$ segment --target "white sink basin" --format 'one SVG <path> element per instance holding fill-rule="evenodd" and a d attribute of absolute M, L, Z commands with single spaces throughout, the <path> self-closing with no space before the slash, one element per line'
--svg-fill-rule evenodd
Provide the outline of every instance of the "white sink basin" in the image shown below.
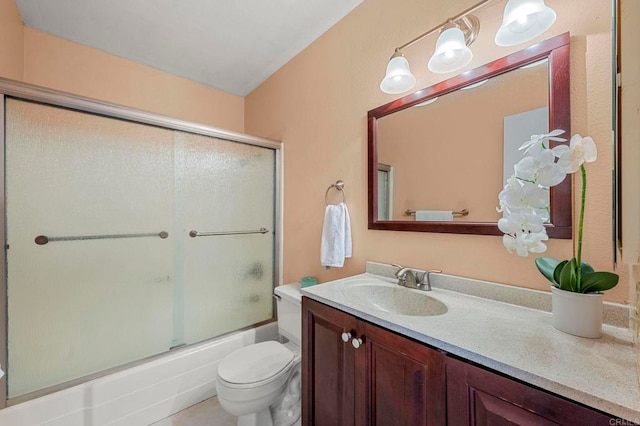
<path fill-rule="evenodd" d="M 381 311 L 402 315 L 415 316 L 432 316 L 441 315 L 447 312 L 447 306 L 443 303 L 435 298 L 428 295 L 421 291 L 413 291 L 406 288 L 385 283 L 365 280 L 356 280 L 344 285 L 342 292 L 347 299 L 356 304 Z"/>

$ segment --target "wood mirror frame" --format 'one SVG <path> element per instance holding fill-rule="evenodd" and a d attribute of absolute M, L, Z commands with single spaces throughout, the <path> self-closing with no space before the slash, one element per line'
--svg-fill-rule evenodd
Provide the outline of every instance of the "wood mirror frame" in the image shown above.
<path fill-rule="evenodd" d="M 549 129 L 563 129 L 566 137 L 571 135 L 570 122 L 570 40 L 569 33 L 565 33 L 464 73 L 376 108 L 368 112 L 368 229 L 380 230 L 451 233 L 489 235 L 503 235 L 495 222 L 437 222 L 393 221 L 377 221 L 377 164 L 377 120 L 388 115 L 478 82 L 544 59 L 548 59 L 549 81 Z M 545 225 L 549 238 L 572 239 L 572 202 L 571 179 L 569 174 L 562 183 L 550 189 L 550 223 Z M 498 193 L 496 193 L 496 207 L 498 204 Z M 551 141 L 551 147 L 559 144 Z"/>

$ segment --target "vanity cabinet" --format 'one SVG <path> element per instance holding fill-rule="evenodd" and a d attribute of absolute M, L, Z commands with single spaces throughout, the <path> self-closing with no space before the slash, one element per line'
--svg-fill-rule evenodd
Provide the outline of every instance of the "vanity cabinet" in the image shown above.
<path fill-rule="evenodd" d="M 303 297 L 302 308 L 302 394 L 302 413 L 304 425 L 350 426 L 354 424 L 355 380 L 355 351 L 353 347 L 344 343 L 340 335 L 347 330 L 354 330 L 359 322 L 355 317 Z"/>
<path fill-rule="evenodd" d="M 451 357 L 446 358 L 448 425 L 471 426 L 496 425 L 578 425 L 583 426 L 610 425 L 610 417 L 585 407 L 540 390 Z"/>
<path fill-rule="evenodd" d="M 444 425 L 446 421 L 445 357 L 442 353 L 305 297 L 303 301 L 303 425 L 327 426 L 348 425 Z"/>
<path fill-rule="evenodd" d="M 521 425 L 611 425 L 609 416 L 543 391 L 452 357 L 441 352 L 303 296 L 302 412 L 303 426 L 397 425 L 464 426 Z"/>

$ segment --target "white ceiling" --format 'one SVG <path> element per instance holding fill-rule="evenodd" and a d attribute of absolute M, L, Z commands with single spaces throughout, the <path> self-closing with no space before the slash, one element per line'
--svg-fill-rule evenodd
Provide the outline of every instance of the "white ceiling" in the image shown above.
<path fill-rule="evenodd" d="M 97 49 L 244 97 L 357 6 L 363 0 L 47 0 L 16 0 L 25 25 Z"/>

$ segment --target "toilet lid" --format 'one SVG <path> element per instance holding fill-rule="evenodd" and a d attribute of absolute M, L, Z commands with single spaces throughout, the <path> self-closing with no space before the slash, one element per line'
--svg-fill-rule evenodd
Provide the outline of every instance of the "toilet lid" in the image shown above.
<path fill-rule="evenodd" d="M 294 358 L 294 354 L 290 350 L 280 343 L 273 341 L 269 341 L 256 344 L 249 345 L 235 351 L 223 359 L 218 367 L 218 376 L 228 383 L 243 384 L 248 384 L 263 381 L 277 374 L 290 365 Z"/>

